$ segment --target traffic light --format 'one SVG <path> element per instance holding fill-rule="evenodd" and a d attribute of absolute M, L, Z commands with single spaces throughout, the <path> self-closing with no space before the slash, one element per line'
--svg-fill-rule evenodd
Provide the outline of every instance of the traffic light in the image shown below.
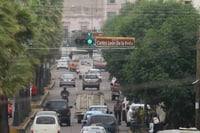
<path fill-rule="evenodd" d="M 87 32 L 87 38 L 88 36 L 87 41 L 88 46 L 89 45 L 92 45 L 94 43 L 94 39 L 92 37 L 92 32 Z"/>

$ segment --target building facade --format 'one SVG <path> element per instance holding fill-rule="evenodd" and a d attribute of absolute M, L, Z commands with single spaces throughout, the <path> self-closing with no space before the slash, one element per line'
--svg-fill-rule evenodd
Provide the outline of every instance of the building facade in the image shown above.
<path fill-rule="evenodd" d="M 68 37 L 70 37 L 72 32 L 78 30 L 84 31 L 93 30 L 101 30 L 101 28 L 106 19 L 115 15 L 118 14 L 119 11 L 122 5 L 127 2 L 134 2 L 137 0 L 64 0 L 63 9 L 63 20 L 62 20 L 65 31 L 65 32 L 69 32 L 67 34 Z"/>

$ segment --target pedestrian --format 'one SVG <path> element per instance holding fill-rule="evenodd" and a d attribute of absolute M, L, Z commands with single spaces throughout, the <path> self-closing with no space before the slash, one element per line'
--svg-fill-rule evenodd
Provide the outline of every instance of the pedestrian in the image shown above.
<path fill-rule="evenodd" d="M 33 91 L 31 93 L 34 98 L 37 94 L 37 86 L 36 85 L 32 85 L 31 91 Z"/>
<path fill-rule="evenodd" d="M 159 129 L 160 121 L 159 116 L 155 109 L 153 109 L 151 117 L 152 118 L 153 126 L 153 133 L 157 133 L 157 132 Z"/>
<path fill-rule="evenodd" d="M 121 116 L 122 110 L 122 106 L 119 100 L 118 100 L 116 104 L 114 106 L 114 114 L 117 120 L 118 120 L 118 124 L 121 125 Z"/>
<path fill-rule="evenodd" d="M 151 118 L 149 125 L 149 133 L 154 133 L 154 124 L 152 119 Z"/>

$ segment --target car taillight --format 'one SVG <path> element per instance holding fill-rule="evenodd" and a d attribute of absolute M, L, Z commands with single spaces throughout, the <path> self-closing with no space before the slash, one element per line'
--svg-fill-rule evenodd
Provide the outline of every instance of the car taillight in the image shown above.
<path fill-rule="evenodd" d="M 75 81 L 75 79 L 70 80 L 73 81 Z"/>
<path fill-rule="evenodd" d="M 34 133 L 33 129 L 31 129 L 31 133 Z"/>
<path fill-rule="evenodd" d="M 59 129 L 57 133 L 60 133 L 60 131 Z"/>
<path fill-rule="evenodd" d="M 119 128 L 117 126 L 115 129 L 115 133 L 119 133 Z"/>
<path fill-rule="evenodd" d="M 86 126 L 86 122 L 84 122 L 83 125 L 83 127 Z"/>

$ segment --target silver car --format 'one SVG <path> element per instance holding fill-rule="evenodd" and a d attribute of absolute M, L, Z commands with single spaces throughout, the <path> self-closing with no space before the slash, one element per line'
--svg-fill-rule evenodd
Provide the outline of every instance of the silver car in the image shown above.
<path fill-rule="evenodd" d="M 59 85 L 60 87 L 65 86 L 71 86 L 75 87 L 76 85 L 76 81 L 75 83 L 76 79 L 76 77 L 72 74 L 68 73 L 66 74 L 62 74 L 60 78 L 59 77 L 60 82 L 59 80 Z"/>
<path fill-rule="evenodd" d="M 97 88 L 98 91 L 100 88 L 100 80 L 97 74 L 92 74 L 88 73 L 90 74 L 86 74 L 83 76 L 82 83 L 82 89 L 85 90 L 85 88 Z"/>

